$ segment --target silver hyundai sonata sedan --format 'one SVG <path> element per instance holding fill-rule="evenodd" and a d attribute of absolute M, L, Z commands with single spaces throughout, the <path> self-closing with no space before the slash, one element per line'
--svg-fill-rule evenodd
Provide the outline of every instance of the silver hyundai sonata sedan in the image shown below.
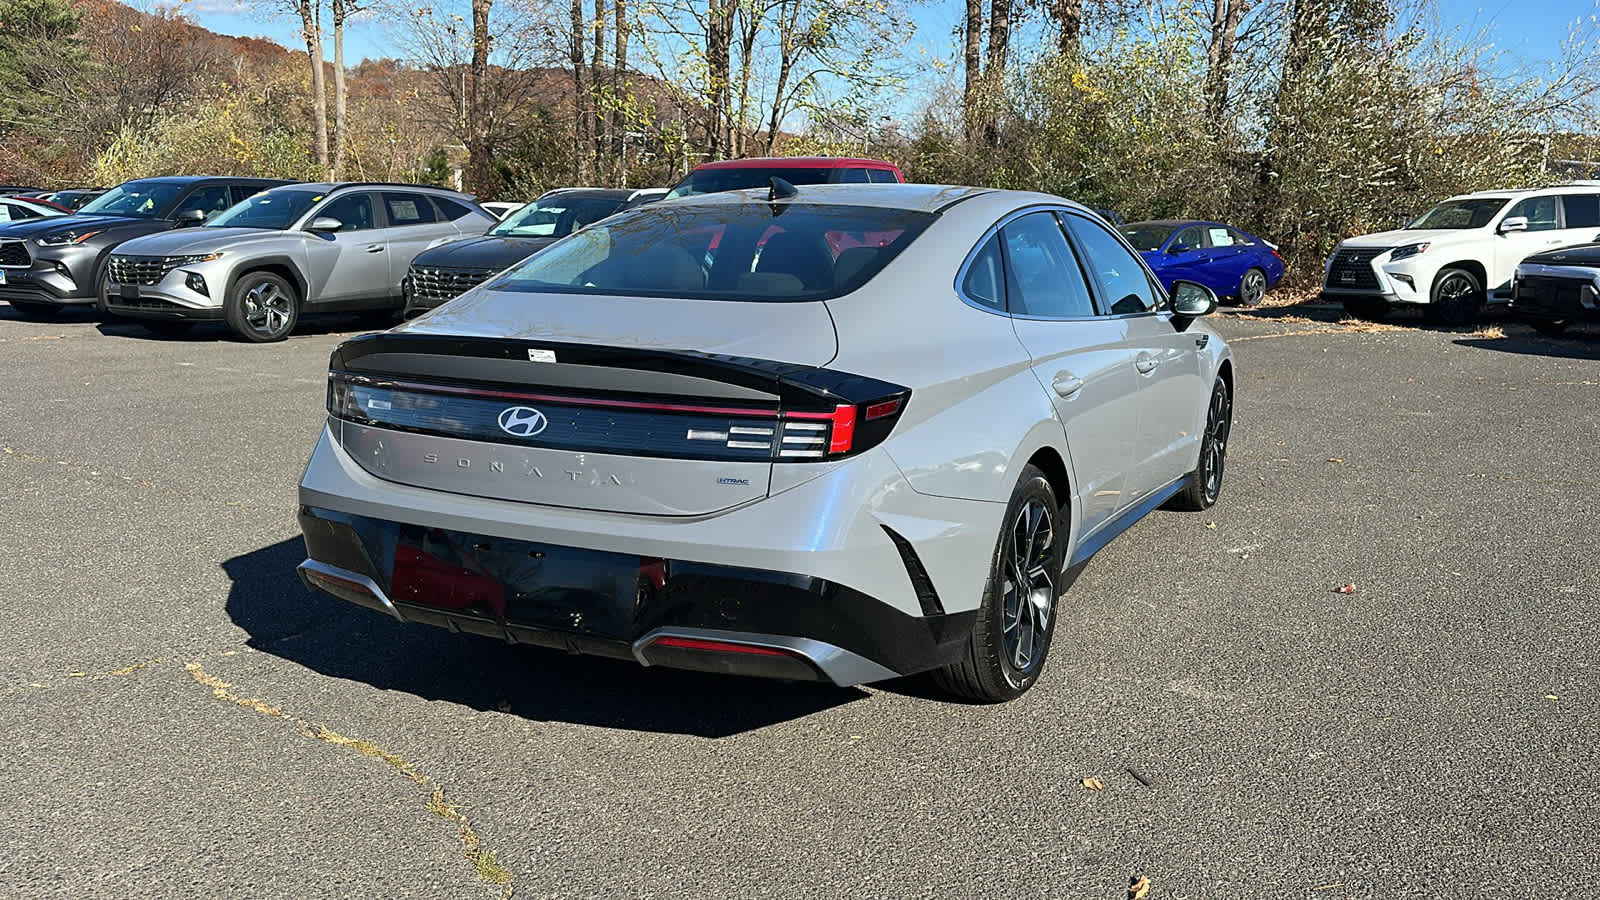
<path fill-rule="evenodd" d="M 1043 671 L 1066 580 L 1099 549 L 1157 507 L 1207 509 L 1221 490 L 1236 378 L 1228 346 L 1199 320 L 1217 305 L 1205 287 L 1179 281 L 1169 297 L 1132 249 L 1088 209 L 1050 195 L 924 185 L 774 187 L 658 203 L 615 216 L 567 238 L 439 309 L 390 332 L 347 340 L 330 358 L 328 419 L 299 488 L 308 559 L 299 567 L 307 586 L 410 622 L 654 665 L 855 685 L 928 670 L 949 692 L 993 702 L 1022 695 Z"/>

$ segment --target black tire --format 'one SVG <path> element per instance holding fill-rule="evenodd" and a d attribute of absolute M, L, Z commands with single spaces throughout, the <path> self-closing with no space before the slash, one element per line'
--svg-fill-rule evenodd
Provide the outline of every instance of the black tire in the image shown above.
<path fill-rule="evenodd" d="M 1236 294 L 1238 305 L 1247 308 L 1258 307 L 1264 298 L 1267 287 L 1267 277 L 1264 271 L 1258 268 L 1250 268 L 1242 277 Z"/>
<path fill-rule="evenodd" d="M 57 318 L 62 308 L 54 304 L 12 300 L 8 302 L 17 313 L 25 318 L 35 320 L 49 320 Z"/>
<path fill-rule="evenodd" d="M 1485 300 L 1482 284 L 1476 275 L 1463 268 L 1446 268 L 1439 273 L 1435 280 L 1427 309 L 1429 319 L 1440 324 L 1449 325 L 1467 325 L 1476 321 L 1483 307 Z"/>
<path fill-rule="evenodd" d="M 1021 696 L 1035 683 L 1045 664 L 1054 630 L 1067 533 L 1060 507 L 1048 480 L 1036 467 L 1025 468 L 1008 504 L 977 619 L 959 660 L 931 673 L 936 684 L 949 693 L 980 702 L 1002 702 Z M 1019 548 L 1019 536 L 1027 545 Z"/>
<path fill-rule="evenodd" d="M 1558 336 L 1564 334 L 1570 325 L 1570 321 L 1565 319 L 1546 319 L 1535 318 L 1527 320 L 1530 325 L 1541 334 L 1549 336 Z"/>
<path fill-rule="evenodd" d="M 285 340 L 296 326 L 300 312 L 300 299 L 294 286 L 277 274 L 258 270 L 239 276 L 229 290 L 224 306 L 226 322 L 235 335 L 248 342 L 263 343 Z"/>
<path fill-rule="evenodd" d="M 140 320 L 138 324 L 146 330 L 158 336 L 167 337 L 178 337 L 186 334 L 193 328 L 194 322 L 178 320 Z"/>
<path fill-rule="evenodd" d="M 1227 445 L 1231 432 L 1233 400 L 1226 381 L 1217 376 L 1208 406 L 1207 419 L 1196 468 L 1186 477 L 1183 488 L 1167 504 L 1168 508 L 1187 511 L 1202 511 L 1212 507 L 1220 494 L 1225 467 Z"/>
<path fill-rule="evenodd" d="M 116 321 L 124 318 L 109 309 L 109 298 L 107 285 L 109 259 L 101 261 L 97 266 L 94 277 L 97 312 L 104 321 Z"/>
<path fill-rule="evenodd" d="M 1349 316 L 1362 320 L 1375 322 L 1383 320 L 1390 311 L 1390 304 L 1380 297 L 1361 296 L 1344 298 L 1342 302 L 1344 309 Z"/>

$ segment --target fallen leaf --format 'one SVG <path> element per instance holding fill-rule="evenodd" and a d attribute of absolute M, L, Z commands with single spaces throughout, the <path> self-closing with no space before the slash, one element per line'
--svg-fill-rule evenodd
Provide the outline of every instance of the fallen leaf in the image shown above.
<path fill-rule="evenodd" d="M 1558 700 L 1558 695 L 1548 694 L 1545 695 L 1545 699 L 1553 701 Z"/>
<path fill-rule="evenodd" d="M 1327 461 L 1330 463 L 1342 463 L 1345 461 L 1343 458 L 1333 457 L 1329 457 Z"/>
<path fill-rule="evenodd" d="M 497 704 L 497 709 L 503 713 L 509 713 L 511 710 L 511 702 L 507 699 L 500 699 Z"/>
<path fill-rule="evenodd" d="M 1207 521 L 1204 527 L 1210 530 L 1215 530 L 1217 526 L 1214 521 Z"/>
<path fill-rule="evenodd" d="M 69 673 L 69 677 L 79 678 L 86 677 L 86 672 L 73 672 Z"/>
<path fill-rule="evenodd" d="M 1088 777 L 1081 780 L 1081 783 L 1084 788 L 1091 791 L 1100 791 L 1105 789 L 1105 785 L 1104 781 L 1096 777 Z"/>
<path fill-rule="evenodd" d="M 1344 594 L 1352 594 L 1356 592 L 1357 588 L 1354 583 L 1347 583 L 1333 590 L 1335 593 Z"/>
<path fill-rule="evenodd" d="M 1151 883 L 1148 876 L 1140 875 L 1130 879 L 1130 883 L 1128 889 L 1128 896 L 1129 900 L 1145 900 L 1150 891 Z"/>

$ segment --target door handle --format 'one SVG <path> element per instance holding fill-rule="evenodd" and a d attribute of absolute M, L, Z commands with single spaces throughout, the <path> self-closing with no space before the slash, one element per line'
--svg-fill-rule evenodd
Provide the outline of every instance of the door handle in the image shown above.
<path fill-rule="evenodd" d="M 1155 356 L 1143 355 L 1135 359 L 1135 367 L 1140 374 L 1148 374 L 1156 369 L 1159 365 L 1159 361 Z"/>
<path fill-rule="evenodd" d="M 370 245 L 365 248 L 365 251 L 369 253 L 376 253 L 383 252 L 385 248 L 384 245 L 378 244 Z"/>
<path fill-rule="evenodd" d="M 1051 385 L 1058 395 L 1064 398 L 1069 398 L 1079 392 L 1084 387 L 1084 381 L 1070 372 L 1064 371 L 1056 374 Z"/>

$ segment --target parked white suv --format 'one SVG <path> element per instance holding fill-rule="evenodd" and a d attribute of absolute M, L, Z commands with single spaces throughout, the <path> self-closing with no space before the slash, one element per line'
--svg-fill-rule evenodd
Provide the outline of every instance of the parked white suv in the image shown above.
<path fill-rule="evenodd" d="M 1487 303 L 1509 303 L 1515 268 L 1525 257 L 1557 247 L 1594 242 L 1600 229 L 1600 182 L 1586 182 L 1533 190 L 1488 191 L 1454 197 L 1442 202 L 1403 229 L 1352 238 L 1341 243 L 1327 262 L 1323 293 L 1342 302 L 1349 313 L 1362 318 L 1381 318 L 1395 304 L 1425 305 L 1431 318 L 1451 325 L 1471 322 Z"/>

